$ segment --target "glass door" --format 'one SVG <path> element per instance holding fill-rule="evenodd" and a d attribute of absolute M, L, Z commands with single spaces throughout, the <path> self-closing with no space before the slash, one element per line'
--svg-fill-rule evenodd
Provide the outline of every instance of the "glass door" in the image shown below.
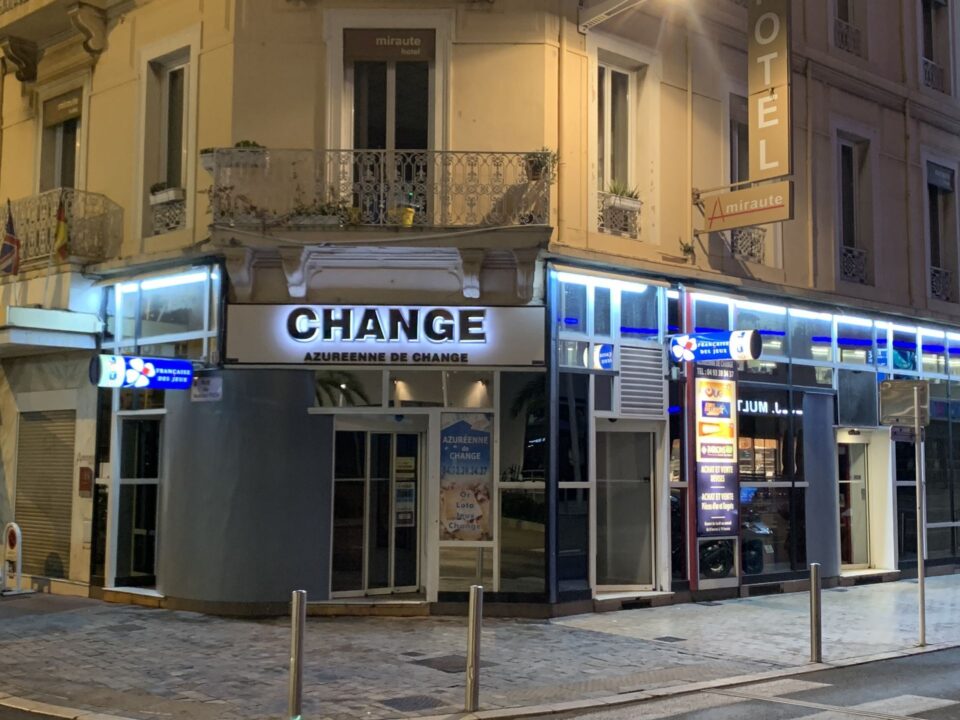
<path fill-rule="evenodd" d="M 596 531 L 596 586 L 605 588 L 644 589 L 653 587 L 653 434 L 648 432 L 597 432 L 596 437 L 596 478 L 597 482 Z"/>
<path fill-rule="evenodd" d="M 421 454 L 421 435 L 417 433 L 399 433 L 356 431 L 337 431 L 335 440 L 334 509 L 331 591 L 338 594 L 369 595 L 416 591 L 419 586 L 419 497 Z"/>
<path fill-rule="evenodd" d="M 850 568 L 864 568 L 869 566 L 869 529 L 867 483 L 867 455 L 868 445 L 839 443 L 838 448 L 840 532 L 841 564 Z"/>

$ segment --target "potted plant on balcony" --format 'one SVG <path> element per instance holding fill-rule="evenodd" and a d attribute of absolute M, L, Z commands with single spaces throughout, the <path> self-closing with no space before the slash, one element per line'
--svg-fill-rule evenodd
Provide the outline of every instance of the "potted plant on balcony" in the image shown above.
<path fill-rule="evenodd" d="M 555 170 L 557 166 L 559 158 L 557 153 L 549 148 L 544 147 L 537 151 L 526 153 L 524 157 L 527 177 L 529 181 L 534 182 L 539 181 L 545 177 L 549 182 L 553 182 Z"/>
<path fill-rule="evenodd" d="M 255 141 L 249 140 L 240 140 L 231 148 L 205 147 L 200 152 L 201 164 L 206 171 L 213 174 L 215 165 L 232 168 L 255 167 L 262 167 L 265 162 L 266 154 L 266 148 Z"/>
<path fill-rule="evenodd" d="M 612 180 L 601 193 L 601 219 L 603 231 L 637 238 L 639 233 L 639 215 L 642 204 L 638 190 L 616 180 Z"/>
<path fill-rule="evenodd" d="M 182 201 L 185 197 L 185 192 L 183 188 L 177 187 L 171 187 L 165 182 L 158 182 L 151 185 L 149 189 L 150 195 L 149 201 L 151 206 L 159 205 L 172 202 Z"/>
<path fill-rule="evenodd" d="M 643 203 L 639 200 L 639 192 L 637 188 L 630 188 L 626 184 L 613 179 L 607 186 L 604 192 L 610 197 L 608 205 L 617 208 L 628 211 L 639 211 Z"/>

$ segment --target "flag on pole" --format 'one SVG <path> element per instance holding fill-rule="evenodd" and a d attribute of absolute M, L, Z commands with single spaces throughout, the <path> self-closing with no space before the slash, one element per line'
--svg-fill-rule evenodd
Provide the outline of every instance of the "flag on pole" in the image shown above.
<path fill-rule="evenodd" d="M 54 242 L 54 252 L 59 260 L 65 260 L 69 253 L 69 242 L 67 225 L 65 217 L 65 210 L 62 193 L 61 193 L 57 211 L 57 217 Z"/>
<path fill-rule="evenodd" d="M 2 243 L 0 243 L 0 272 L 10 275 L 14 275 L 19 272 L 20 250 L 20 241 L 17 237 L 15 232 L 10 201 L 8 198 L 7 205 L 7 219 Z"/>

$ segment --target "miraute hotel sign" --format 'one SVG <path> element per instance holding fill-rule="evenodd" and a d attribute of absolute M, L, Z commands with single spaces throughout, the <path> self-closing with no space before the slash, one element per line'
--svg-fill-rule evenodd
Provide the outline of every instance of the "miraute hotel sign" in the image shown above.
<path fill-rule="evenodd" d="M 227 318 L 226 362 L 237 364 L 283 365 L 420 365 L 527 366 L 544 364 L 545 312 L 543 307 L 340 306 L 242 304 L 228 306 Z"/>

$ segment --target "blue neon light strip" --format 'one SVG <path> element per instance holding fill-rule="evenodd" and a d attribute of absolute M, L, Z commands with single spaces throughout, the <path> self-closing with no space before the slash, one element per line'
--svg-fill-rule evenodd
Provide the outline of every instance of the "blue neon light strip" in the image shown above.
<path fill-rule="evenodd" d="M 871 339 L 838 337 L 838 346 L 859 347 L 872 347 L 874 343 Z"/>
<path fill-rule="evenodd" d="M 762 336 L 774 336 L 781 337 L 786 335 L 786 331 L 772 330 L 761 330 L 756 331 Z"/>
<path fill-rule="evenodd" d="M 718 328 L 702 326 L 696 326 L 694 331 L 698 333 L 719 332 L 728 332 L 728 330 L 722 328 Z"/>
<path fill-rule="evenodd" d="M 621 326 L 620 330 L 622 333 L 635 334 L 652 335 L 656 335 L 659 331 L 655 328 L 649 328 L 637 327 Z"/>
<path fill-rule="evenodd" d="M 668 407 L 668 414 L 680 414 L 682 409 L 681 410 L 681 406 L 677 405 L 672 405 Z"/>

